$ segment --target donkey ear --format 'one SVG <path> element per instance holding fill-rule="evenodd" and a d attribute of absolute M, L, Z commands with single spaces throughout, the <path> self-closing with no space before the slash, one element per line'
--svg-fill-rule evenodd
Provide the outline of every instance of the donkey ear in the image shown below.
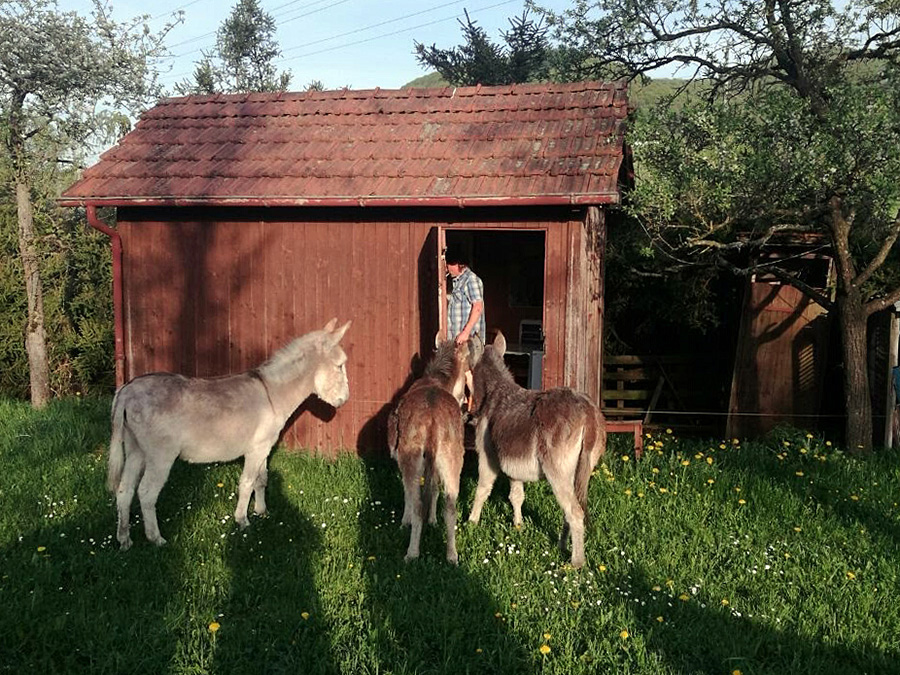
<path fill-rule="evenodd" d="M 331 337 L 334 345 L 337 345 L 339 343 L 351 324 L 351 321 L 349 321 L 340 328 L 335 331 L 334 332 Z"/>
<path fill-rule="evenodd" d="M 337 324 L 337 318 L 335 317 L 330 320 L 325 326 L 323 330 L 327 332 L 333 332 Z"/>
<path fill-rule="evenodd" d="M 505 354 L 507 346 L 506 340 L 502 333 L 503 332 L 498 331 L 496 336 L 492 344 L 495 352 L 501 357 Z"/>
<path fill-rule="evenodd" d="M 434 345 L 436 349 L 440 347 L 442 343 L 441 336 L 441 332 L 437 331 L 435 335 L 434 344 Z"/>

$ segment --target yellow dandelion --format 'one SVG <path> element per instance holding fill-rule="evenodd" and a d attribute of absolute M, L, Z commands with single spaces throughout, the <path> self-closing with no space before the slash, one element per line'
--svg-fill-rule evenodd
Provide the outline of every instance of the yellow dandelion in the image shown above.
<path fill-rule="evenodd" d="M 674 581 L 671 579 L 667 579 L 666 584 L 667 587 L 672 588 L 674 585 Z"/>
<path fill-rule="evenodd" d="M 726 450 L 726 445 L 723 443 L 719 445 L 719 448 L 724 450 L 725 448 Z"/>
<path fill-rule="evenodd" d="M 643 492 L 638 492 L 637 495 L 639 498 L 643 498 L 645 496 Z"/>
<path fill-rule="evenodd" d="M 225 487 L 223 482 L 219 482 L 215 485 L 219 488 Z"/>
<path fill-rule="evenodd" d="M 691 462 L 689 461 L 691 460 L 684 460 L 681 462 L 682 466 L 689 466 Z"/>
<path fill-rule="evenodd" d="M 37 548 L 37 552 L 44 552 L 46 549 L 46 547 L 44 546 L 38 546 Z"/>
<path fill-rule="evenodd" d="M 738 670 L 740 669 L 736 669 L 732 671 L 732 675 L 743 675 L 742 671 Z"/>
<path fill-rule="evenodd" d="M 723 606 L 727 606 L 729 605 L 729 601 L 727 598 L 723 598 L 720 604 Z"/>
<path fill-rule="evenodd" d="M 802 530 L 802 528 L 798 526 L 796 526 L 793 528 L 795 532 L 801 532 Z"/>
<path fill-rule="evenodd" d="M 511 607 L 512 609 L 516 609 L 517 607 L 517 603 L 511 603 Z"/>
<path fill-rule="evenodd" d="M 712 465 L 714 462 L 713 458 L 711 457 L 707 457 L 706 460 L 707 464 Z"/>
<path fill-rule="evenodd" d="M 624 462 L 628 462 L 630 461 L 630 457 L 627 455 L 622 455 L 621 460 Z"/>
<path fill-rule="evenodd" d="M 548 632 L 544 632 L 543 635 L 544 640 L 550 640 L 552 637 L 552 635 Z"/>
<path fill-rule="evenodd" d="M 475 651 L 475 653 L 480 654 L 484 651 L 481 648 L 477 648 Z"/>
<path fill-rule="evenodd" d="M 799 477 L 800 477 L 804 476 L 804 472 L 802 471 L 798 471 L 794 474 Z"/>
<path fill-rule="evenodd" d="M 654 474 L 658 474 L 659 472 L 659 468 L 655 467 L 654 466 L 651 470 L 652 473 Z"/>
<path fill-rule="evenodd" d="M 496 612 L 495 614 L 495 618 L 501 618 L 502 616 L 503 615 L 499 612 Z"/>
<path fill-rule="evenodd" d="M 607 567 L 606 566 L 601 564 L 600 566 L 599 564 L 598 570 L 601 572 L 605 572 L 607 571 Z"/>
<path fill-rule="evenodd" d="M 746 500 L 742 499 L 739 499 L 738 502 L 739 505 L 744 505 L 746 504 Z"/>
<path fill-rule="evenodd" d="M 370 561 L 374 561 L 376 560 L 376 556 L 372 555 L 373 556 L 368 556 L 367 560 Z"/>
<path fill-rule="evenodd" d="M 666 434 L 672 434 L 673 432 L 674 431 L 670 428 L 667 428 L 666 430 Z"/>
<path fill-rule="evenodd" d="M 645 434 L 645 435 L 647 439 L 651 439 L 653 436 L 652 437 L 652 433 L 649 432 Z"/>
<path fill-rule="evenodd" d="M 850 499 L 854 501 L 859 501 L 859 497 L 858 496 L 854 494 L 855 495 L 851 495 Z"/>
<path fill-rule="evenodd" d="M 807 433 L 806 436 L 807 439 L 811 439 L 813 438 L 813 434 L 809 433 Z"/>
<path fill-rule="evenodd" d="M 420 486 L 424 486 L 425 484 L 425 480 L 424 476 L 420 476 L 419 480 Z"/>
<path fill-rule="evenodd" d="M 715 480 L 711 478 L 709 478 L 708 480 L 707 478 L 707 483 L 711 485 L 715 483 Z"/>
<path fill-rule="evenodd" d="M 805 448 L 801 448 L 800 453 L 805 455 L 806 454 L 808 453 L 808 450 Z"/>
<path fill-rule="evenodd" d="M 790 441 L 785 440 L 784 442 L 783 440 L 783 444 L 785 447 L 789 447 L 791 445 Z"/>
<path fill-rule="evenodd" d="M 678 596 L 681 601 L 687 601 L 691 598 L 690 597 L 688 594 L 684 593 Z"/>
<path fill-rule="evenodd" d="M 668 492 L 667 488 L 663 487 L 660 487 L 659 490 L 660 493 L 664 493 L 663 494 Z"/>
<path fill-rule="evenodd" d="M 656 585 L 651 589 L 655 592 L 659 592 L 662 590 L 660 586 L 658 585 Z"/>
<path fill-rule="evenodd" d="M 738 445 L 740 444 L 740 440 L 737 438 L 732 438 L 732 444 L 734 445 Z"/>
<path fill-rule="evenodd" d="M 662 616 L 658 616 L 656 619 L 656 621 L 661 623 L 664 622 L 664 618 Z"/>
<path fill-rule="evenodd" d="M 624 492 L 624 493 L 626 496 L 630 496 L 632 494 L 632 490 L 630 489 L 626 489 Z"/>
<path fill-rule="evenodd" d="M 219 622 L 213 621 L 208 626 L 209 631 L 214 634 L 219 630 L 220 626 Z"/>
<path fill-rule="evenodd" d="M 540 653 L 544 655 L 548 654 L 551 650 L 550 646 L 546 644 L 543 644 L 539 649 Z"/>
<path fill-rule="evenodd" d="M 738 486 L 734 488 L 734 491 L 739 493 L 740 492 L 742 491 L 741 487 Z"/>
<path fill-rule="evenodd" d="M 698 451 L 695 455 L 695 459 L 702 459 L 703 457 L 703 453 Z"/>
<path fill-rule="evenodd" d="M 831 447 L 832 445 L 831 441 L 826 441 L 825 444 L 827 447 Z"/>
<path fill-rule="evenodd" d="M 851 571 L 847 571 L 846 574 L 848 579 L 850 580 L 854 580 L 856 577 L 856 575 Z"/>
<path fill-rule="evenodd" d="M 627 639 L 629 636 L 629 634 L 627 630 L 624 630 L 620 632 L 620 638 L 623 639 Z"/>
<path fill-rule="evenodd" d="M 308 620 L 310 616 L 309 612 L 303 611 L 300 616 L 304 620 Z"/>

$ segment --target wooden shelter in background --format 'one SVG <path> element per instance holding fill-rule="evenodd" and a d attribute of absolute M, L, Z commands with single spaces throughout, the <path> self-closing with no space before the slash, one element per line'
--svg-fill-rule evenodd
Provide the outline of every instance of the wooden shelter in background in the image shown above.
<path fill-rule="evenodd" d="M 284 435 L 288 444 L 325 451 L 384 449 L 384 419 L 392 401 L 408 382 L 418 355 L 427 359 L 437 330 L 445 327 L 445 285 L 441 257 L 444 244 L 454 240 L 470 252 L 473 267 L 485 282 L 488 329 L 505 331 L 524 378 L 544 386 L 571 385 L 599 399 L 602 350 L 603 255 L 608 208 L 621 200 L 620 185 L 631 177 L 623 136 L 628 103 L 624 84 L 587 83 L 489 87 L 256 94 L 166 99 L 144 114 L 133 130 L 63 195 L 62 205 L 86 206 L 89 223 L 113 238 L 117 383 L 151 371 L 175 371 L 191 376 L 215 376 L 250 369 L 295 336 L 320 327 L 333 317 L 354 322 L 345 339 L 351 399 L 336 412 L 312 401 Z M 98 207 L 117 207 L 115 228 L 98 219 Z"/>
<path fill-rule="evenodd" d="M 810 296 L 771 272 L 764 272 L 767 261 L 803 281 L 806 285 L 828 297 L 832 287 L 833 263 L 824 238 L 807 235 L 786 235 L 764 248 L 757 263 L 764 269 L 748 279 L 736 352 L 726 433 L 730 437 L 756 437 L 785 422 L 801 429 L 816 429 L 821 408 L 828 357 L 831 318 L 827 310 Z"/>

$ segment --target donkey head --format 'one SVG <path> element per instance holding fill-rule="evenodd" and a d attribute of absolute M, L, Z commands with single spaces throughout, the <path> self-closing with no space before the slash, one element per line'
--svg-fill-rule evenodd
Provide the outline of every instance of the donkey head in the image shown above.
<path fill-rule="evenodd" d="M 493 383 L 497 379 L 495 375 L 505 370 L 503 363 L 503 357 L 506 351 L 506 340 L 502 333 L 498 331 L 493 343 L 485 347 L 484 351 L 473 368 L 473 383 L 472 404 L 470 410 L 471 414 L 478 414 L 484 404 L 488 393 Z"/>
<path fill-rule="evenodd" d="M 314 393 L 321 399 L 330 405 L 336 408 L 344 404 L 349 398 L 349 386 L 345 366 L 347 359 L 346 355 L 339 343 L 350 325 L 350 321 L 335 331 L 336 319 L 332 319 L 324 328 L 320 347 L 319 362 L 314 375 Z"/>

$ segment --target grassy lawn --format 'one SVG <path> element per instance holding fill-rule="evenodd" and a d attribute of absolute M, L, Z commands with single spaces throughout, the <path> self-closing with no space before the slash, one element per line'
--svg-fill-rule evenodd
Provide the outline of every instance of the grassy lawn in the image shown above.
<path fill-rule="evenodd" d="M 554 545 L 562 516 L 546 483 L 526 487 L 525 528 L 514 530 L 502 481 L 486 505 L 480 526 L 459 525 L 460 567 L 446 564 L 442 528 L 425 528 L 422 559 L 403 563 L 409 530 L 399 528 L 403 490 L 393 462 L 346 457 L 335 462 L 279 450 L 270 457 L 269 515 L 240 532 L 232 520 L 240 465 L 176 466 L 159 502 L 160 527 L 170 544 L 159 550 L 145 540 L 138 512 L 132 515 L 134 548 L 121 554 L 114 539 L 115 504 L 104 488 L 109 400 L 57 401 L 37 414 L 24 403 L 0 401 L 0 672 L 221 673 L 695 673 L 752 675 L 762 673 L 898 673 L 900 652 L 900 453 L 892 450 L 859 460 L 801 432 L 788 432 L 765 443 L 703 442 L 659 434 L 640 463 L 629 454 L 626 435 L 618 435 L 591 483 L 586 568 L 572 571 Z M 467 517 L 475 486 L 474 457 L 467 457 L 461 501 Z"/>

